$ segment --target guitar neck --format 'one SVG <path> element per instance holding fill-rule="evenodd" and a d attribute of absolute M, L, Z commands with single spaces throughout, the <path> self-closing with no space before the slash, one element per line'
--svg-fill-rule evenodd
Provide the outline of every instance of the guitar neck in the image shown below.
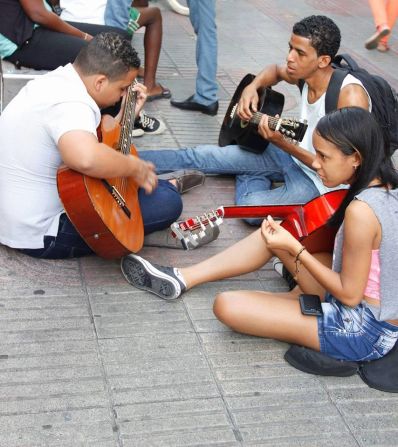
<path fill-rule="evenodd" d="M 292 216 L 294 220 L 304 224 L 303 219 L 303 205 L 271 205 L 269 206 L 224 206 L 203 215 L 183 221 L 178 222 L 179 228 L 183 231 L 188 231 L 197 230 L 204 226 L 210 225 L 213 223 L 221 222 L 225 218 L 264 218 L 269 215 L 277 219 L 284 219 L 289 216 Z"/>
<path fill-rule="evenodd" d="M 264 218 L 270 215 L 275 218 L 280 218 L 282 219 L 295 213 L 298 216 L 302 214 L 303 210 L 303 205 L 270 205 L 264 206 L 260 205 L 258 206 L 228 206 L 222 207 L 218 210 L 222 210 L 222 214 L 224 218 Z"/>
<path fill-rule="evenodd" d="M 121 126 L 119 142 L 119 146 L 121 153 L 126 154 L 124 155 L 130 154 L 130 149 L 133 143 L 133 134 L 135 118 L 136 93 L 133 89 L 135 82 L 130 85 L 127 91 L 124 110 L 121 121 Z"/>
<path fill-rule="evenodd" d="M 269 126 L 271 130 L 276 130 L 280 118 L 269 116 L 268 117 L 268 126 Z M 260 112 L 255 112 L 250 120 L 250 123 L 257 126 L 260 122 L 262 117 L 264 114 Z"/>

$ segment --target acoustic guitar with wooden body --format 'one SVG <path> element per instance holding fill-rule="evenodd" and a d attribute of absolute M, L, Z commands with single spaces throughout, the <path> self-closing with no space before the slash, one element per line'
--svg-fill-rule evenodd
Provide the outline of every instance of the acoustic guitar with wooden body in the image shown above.
<path fill-rule="evenodd" d="M 95 178 L 77 172 L 63 165 L 59 169 L 57 175 L 57 185 L 60 198 L 68 217 L 87 244 L 96 254 L 103 258 L 112 259 L 121 257 L 129 253 L 139 251 L 143 245 L 144 229 L 138 198 L 138 186 L 131 177 L 123 177 L 103 179 Z M 100 141 L 125 155 L 138 155 L 132 141 L 132 135 L 134 124 L 136 94 L 130 85 L 127 93 L 124 111 L 120 125 L 113 117 L 107 115 L 103 116 L 98 131 Z"/>

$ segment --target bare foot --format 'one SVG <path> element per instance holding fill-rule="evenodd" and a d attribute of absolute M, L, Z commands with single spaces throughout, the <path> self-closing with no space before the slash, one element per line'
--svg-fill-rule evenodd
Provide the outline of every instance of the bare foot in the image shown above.
<path fill-rule="evenodd" d="M 147 86 L 147 96 L 148 94 L 147 100 L 163 98 L 169 98 L 171 97 L 171 93 L 169 89 L 165 87 L 164 87 L 160 84 L 156 84 L 151 88 Z"/>

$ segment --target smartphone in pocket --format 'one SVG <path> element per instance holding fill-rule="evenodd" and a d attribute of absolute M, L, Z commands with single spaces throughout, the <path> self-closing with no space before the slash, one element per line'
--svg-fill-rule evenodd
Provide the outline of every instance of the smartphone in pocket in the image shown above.
<path fill-rule="evenodd" d="M 319 316 L 323 315 L 323 311 L 322 309 L 320 297 L 318 295 L 306 294 L 300 294 L 299 297 L 300 306 L 302 314 L 305 315 Z"/>

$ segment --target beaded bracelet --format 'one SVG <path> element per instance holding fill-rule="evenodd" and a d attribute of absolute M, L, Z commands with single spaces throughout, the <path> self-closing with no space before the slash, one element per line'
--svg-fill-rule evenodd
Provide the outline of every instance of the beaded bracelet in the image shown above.
<path fill-rule="evenodd" d="M 299 271 L 299 262 L 301 263 L 299 259 L 300 256 L 305 249 L 306 251 L 306 247 L 302 246 L 302 247 L 298 253 L 297 254 L 295 258 L 295 272 L 294 279 L 297 280 L 297 278 Z"/>

